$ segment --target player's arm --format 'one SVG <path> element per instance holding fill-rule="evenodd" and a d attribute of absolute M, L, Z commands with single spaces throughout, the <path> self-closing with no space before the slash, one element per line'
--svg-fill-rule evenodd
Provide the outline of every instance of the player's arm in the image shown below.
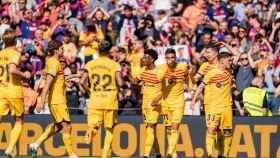
<path fill-rule="evenodd" d="M 116 77 L 117 84 L 121 87 L 125 86 L 124 85 L 124 81 L 121 76 L 121 72 L 120 71 L 116 71 L 116 75 L 115 73 Z"/>
<path fill-rule="evenodd" d="M 80 84 L 83 89 L 88 92 L 90 91 L 90 89 L 87 84 L 88 76 L 89 78 L 88 71 L 87 70 L 83 70 L 85 71 L 83 72 L 81 77 Z"/>
<path fill-rule="evenodd" d="M 53 81 L 54 77 L 53 75 L 47 73 L 46 76 L 45 84 L 42 90 L 41 96 L 41 100 L 38 102 L 37 106 L 38 110 L 36 111 L 40 112 L 44 109 L 45 103 L 46 98 L 49 92 L 49 90 Z"/>
<path fill-rule="evenodd" d="M 154 98 L 151 103 L 151 106 L 155 106 L 159 105 L 159 102 L 162 98 L 162 94 L 160 94 Z"/>
<path fill-rule="evenodd" d="M 28 74 L 27 72 L 25 73 L 21 72 L 19 68 L 18 68 L 21 62 L 21 55 L 16 53 L 15 52 L 15 56 L 14 54 L 10 59 L 9 64 L 9 70 L 11 74 L 24 78 L 28 79 L 32 76 L 31 75 L 28 71 Z"/>
<path fill-rule="evenodd" d="M 196 90 L 192 98 L 190 109 L 191 107 L 191 110 L 194 110 L 194 107 L 197 100 L 198 96 L 202 93 L 205 86 L 205 84 L 203 83 L 201 83 Z"/>
<path fill-rule="evenodd" d="M 9 64 L 10 73 L 14 75 L 19 76 L 23 78 L 29 79 L 31 76 L 32 75 L 28 72 L 24 72 L 26 73 L 20 71 L 17 66 L 16 64 L 12 63 L 13 64 Z"/>

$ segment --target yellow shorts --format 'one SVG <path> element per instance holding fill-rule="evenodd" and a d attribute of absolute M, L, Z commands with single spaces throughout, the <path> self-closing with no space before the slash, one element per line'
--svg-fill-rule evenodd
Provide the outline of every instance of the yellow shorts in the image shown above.
<path fill-rule="evenodd" d="M 219 129 L 221 130 L 226 129 L 232 129 L 232 119 L 233 121 L 232 114 L 232 110 L 230 109 L 231 110 L 226 110 L 223 112 L 219 113 L 215 113 L 207 112 L 205 113 L 206 125 L 208 127 Z"/>
<path fill-rule="evenodd" d="M 155 108 L 151 109 L 143 109 L 142 111 L 144 122 L 145 123 L 155 124 L 159 121 L 158 120 L 160 114 L 160 110 L 159 110 Z"/>
<path fill-rule="evenodd" d="M 175 108 L 165 107 L 163 108 L 162 108 L 164 120 L 164 124 L 167 126 L 170 126 L 175 123 L 177 124 L 181 123 L 181 121 L 183 117 L 184 113 L 184 109 L 182 108 Z"/>
<path fill-rule="evenodd" d="M 24 113 L 24 103 L 23 98 L 1 98 L 0 101 L 0 115 L 4 116 L 8 114 L 9 114 L 10 111 L 11 113 L 11 115 L 18 117 L 22 116 Z"/>
<path fill-rule="evenodd" d="M 52 104 L 49 106 L 51 115 L 55 123 L 60 123 L 64 121 L 69 122 L 71 122 L 68 109 L 66 104 Z"/>
<path fill-rule="evenodd" d="M 100 127 L 103 123 L 105 128 L 112 128 L 117 121 L 117 110 L 113 110 L 95 109 L 89 109 L 87 119 L 89 128 L 90 127 Z"/>

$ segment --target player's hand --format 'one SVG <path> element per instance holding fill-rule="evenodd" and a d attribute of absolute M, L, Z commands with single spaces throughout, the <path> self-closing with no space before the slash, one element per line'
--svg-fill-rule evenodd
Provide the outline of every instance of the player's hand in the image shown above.
<path fill-rule="evenodd" d="M 39 97 L 37 103 L 36 108 L 37 112 L 42 113 L 40 112 L 44 111 L 44 101 L 40 98 Z"/>
<path fill-rule="evenodd" d="M 25 72 L 24 73 L 24 78 L 29 79 L 31 78 L 31 73 L 27 71 Z"/>
<path fill-rule="evenodd" d="M 245 116 L 245 112 L 244 109 L 240 109 L 239 112 L 241 116 Z"/>
<path fill-rule="evenodd" d="M 158 105 L 159 103 L 158 99 L 154 99 L 151 103 L 151 106 L 154 107 Z"/>

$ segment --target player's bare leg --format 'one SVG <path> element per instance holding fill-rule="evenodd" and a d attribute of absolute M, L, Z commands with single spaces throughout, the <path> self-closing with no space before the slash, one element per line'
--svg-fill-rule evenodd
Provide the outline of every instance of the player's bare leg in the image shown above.
<path fill-rule="evenodd" d="M 14 148 L 20 136 L 22 130 L 23 122 L 23 116 L 19 116 L 21 117 L 16 117 L 15 119 L 16 121 L 13 129 L 12 130 L 10 137 L 10 141 L 8 146 L 6 150 L 5 151 L 5 155 L 8 157 L 13 157 L 15 156 L 14 152 L 13 154 Z"/>

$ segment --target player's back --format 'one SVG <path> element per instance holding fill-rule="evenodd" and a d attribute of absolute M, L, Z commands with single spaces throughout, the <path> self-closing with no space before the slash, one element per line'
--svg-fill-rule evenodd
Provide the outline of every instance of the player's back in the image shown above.
<path fill-rule="evenodd" d="M 218 111 L 228 107 L 231 107 L 232 101 L 232 92 L 231 94 L 232 86 L 232 81 L 233 77 L 231 75 L 228 70 L 222 70 L 216 67 L 209 71 L 205 77 L 203 82 L 205 83 L 204 100 L 205 108 L 208 110 Z"/>
<path fill-rule="evenodd" d="M 23 96 L 22 86 L 21 83 L 21 77 L 11 74 L 10 69 L 10 64 L 14 64 L 17 66 L 21 65 L 20 64 L 20 60 L 21 54 L 14 48 L 5 48 L 7 49 L 3 49 L 0 53 L 0 75 L 1 89 L 5 89 L 5 92 L 0 94 L 1 98 L 2 96 L 6 96 L 8 98 L 22 98 Z"/>
<path fill-rule="evenodd" d="M 91 88 L 90 93 L 90 102 L 93 103 L 89 105 L 89 108 L 96 109 L 118 109 L 117 92 L 116 72 L 119 71 L 120 67 L 118 63 L 106 57 L 101 57 L 99 58 L 91 61 L 86 64 L 86 68 L 88 72 L 89 76 L 90 84 Z"/>

